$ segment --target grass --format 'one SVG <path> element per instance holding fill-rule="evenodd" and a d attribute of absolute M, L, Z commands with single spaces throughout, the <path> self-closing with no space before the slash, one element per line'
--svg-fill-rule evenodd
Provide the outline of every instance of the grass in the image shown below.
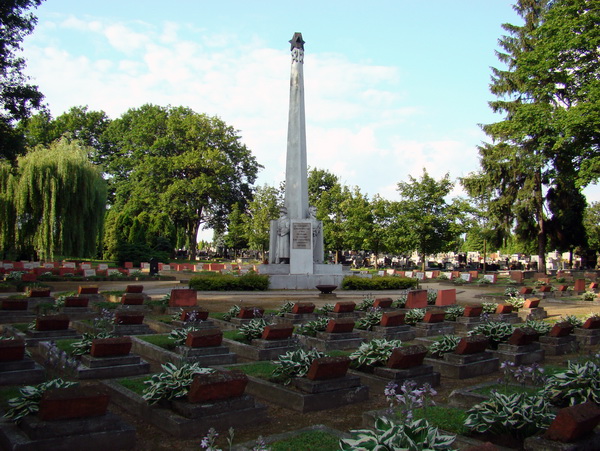
<path fill-rule="evenodd" d="M 240 342 L 245 344 L 249 344 L 251 342 L 245 338 L 242 334 L 237 331 L 239 330 L 230 330 L 228 331 L 223 331 L 223 338 Z"/>
<path fill-rule="evenodd" d="M 160 347 L 167 350 L 171 350 L 175 349 L 176 345 L 173 340 L 169 335 L 155 334 L 157 335 L 138 336 L 139 339 Z"/>
<path fill-rule="evenodd" d="M 157 315 L 159 316 L 155 316 L 152 318 L 160 322 L 168 324 L 171 324 L 173 321 L 172 315 Z"/>
<path fill-rule="evenodd" d="M 273 451 L 294 451 L 299 450 L 322 451 L 333 451 L 339 449 L 339 437 L 324 431 L 307 431 L 283 440 L 269 444 L 269 448 Z"/>
<path fill-rule="evenodd" d="M 259 362 L 254 362 L 243 365 L 228 367 L 228 369 L 233 370 L 238 370 L 250 376 L 266 380 L 271 380 L 271 375 L 277 366 L 269 361 L 257 361 Z"/>
<path fill-rule="evenodd" d="M 72 348 L 73 343 L 80 341 L 80 339 L 64 339 L 60 340 L 57 340 L 56 343 L 57 348 L 65 352 L 69 355 L 72 355 L 73 347 Z"/>
<path fill-rule="evenodd" d="M 483 395 L 489 396 L 493 390 L 501 394 L 506 395 L 521 393 L 532 394 L 537 393 L 541 387 L 537 387 L 517 385 L 511 384 L 506 385 L 502 384 L 497 385 L 482 387 L 472 392 Z"/>
<path fill-rule="evenodd" d="M 214 319 L 223 320 L 223 318 L 225 314 L 225 312 L 210 312 L 209 315 L 209 317 Z"/>
<path fill-rule="evenodd" d="M 15 387 L 9 387 L 0 389 L 0 408 L 5 411 L 8 407 L 8 400 L 16 397 L 20 396 L 19 387 L 13 386 Z"/>
<path fill-rule="evenodd" d="M 426 410 L 422 409 L 417 409 L 412 412 L 415 419 L 419 419 L 426 418 L 429 423 L 438 428 L 456 434 L 464 435 L 468 433 L 470 430 L 463 425 L 467 417 L 467 413 L 463 410 L 458 408 L 442 406 L 429 406 Z"/>
<path fill-rule="evenodd" d="M 15 323 L 17 324 L 12 324 L 12 328 L 13 327 L 19 331 L 22 332 L 26 332 L 28 329 L 29 324 L 27 323 Z"/>
<path fill-rule="evenodd" d="M 118 379 L 118 383 L 129 390 L 141 396 L 142 396 L 143 392 L 147 386 L 144 382 L 150 380 L 152 376 L 146 376 L 139 378 L 130 378 Z"/>

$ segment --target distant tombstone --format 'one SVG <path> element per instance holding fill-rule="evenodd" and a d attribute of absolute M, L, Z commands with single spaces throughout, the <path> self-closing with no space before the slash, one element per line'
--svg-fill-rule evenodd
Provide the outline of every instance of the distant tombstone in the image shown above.
<path fill-rule="evenodd" d="M 121 272 L 117 269 L 113 268 L 106 269 L 108 277 L 109 276 L 113 275 L 117 275 Z"/>
<path fill-rule="evenodd" d="M 433 271 L 427 271 L 425 272 L 425 276 L 427 279 L 431 279 L 434 278 Z"/>
<path fill-rule="evenodd" d="M 87 270 L 91 269 L 91 264 L 87 263 L 81 263 L 80 268 L 83 270 Z"/>
<path fill-rule="evenodd" d="M 23 263 L 23 269 L 28 270 L 33 269 L 33 264 L 29 262 L 25 263 Z"/>
<path fill-rule="evenodd" d="M 164 264 L 162 267 L 162 271 L 171 271 L 171 265 Z"/>
<path fill-rule="evenodd" d="M 497 276 L 494 274 L 485 274 L 487 275 L 483 275 L 483 277 L 484 279 L 489 281 L 491 283 L 495 285 Z"/>
<path fill-rule="evenodd" d="M 466 282 L 470 282 L 471 280 L 472 275 L 469 273 L 462 273 L 460 276 L 460 278 L 464 280 Z"/>
<path fill-rule="evenodd" d="M 127 269 L 132 269 L 133 267 L 133 262 L 124 262 L 124 267 Z"/>
<path fill-rule="evenodd" d="M 418 280 L 423 281 L 425 278 L 425 273 L 423 272 L 416 272 L 414 275 Z"/>
<path fill-rule="evenodd" d="M 149 273 L 150 275 L 154 275 L 158 274 L 159 270 L 158 260 L 154 258 L 153 257 L 150 261 L 149 266 Z"/>
<path fill-rule="evenodd" d="M 96 276 L 96 272 L 95 269 L 84 269 L 84 277 L 94 277 Z"/>
<path fill-rule="evenodd" d="M 406 271 L 405 273 L 405 277 L 410 278 L 414 277 L 413 276 L 413 271 Z"/>
<path fill-rule="evenodd" d="M 64 262 L 63 264 L 63 268 L 67 268 L 74 269 L 76 268 L 76 266 L 74 262 Z"/>
<path fill-rule="evenodd" d="M 108 270 L 108 264 L 102 263 L 100 264 L 98 264 L 98 270 L 104 271 Z"/>
<path fill-rule="evenodd" d="M 385 276 L 386 274 L 386 272 L 382 270 L 380 271 L 378 271 L 378 276 Z"/>

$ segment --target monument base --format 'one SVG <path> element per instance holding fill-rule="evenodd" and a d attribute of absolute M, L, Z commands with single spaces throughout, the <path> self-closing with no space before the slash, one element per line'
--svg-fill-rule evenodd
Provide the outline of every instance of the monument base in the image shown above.
<path fill-rule="evenodd" d="M 350 271 L 344 270 L 343 265 L 313 264 L 313 274 L 290 274 L 290 265 L 286 264 L 271 264 L 269 265 L 260 265 L 258 269 L 259 273 L 269 275 L 270 283 L 270 289 L 286 289 L 293 290 L 314 289 L 318 285 L 336 285 L 340 287 L 343 279 L 346 275 L 350 275 Z"/>

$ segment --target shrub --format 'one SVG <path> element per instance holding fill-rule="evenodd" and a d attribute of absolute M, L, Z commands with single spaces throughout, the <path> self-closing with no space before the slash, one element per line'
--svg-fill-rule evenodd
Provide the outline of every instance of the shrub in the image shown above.
<path fill-rule="evenodd" d="M 297 333 L 301 335 L 312 336 L 312 337 L 316 336 L 317 332 L 325 331 L 330 318 L 326 317 L 319 317 L 314 320 L 306 322 L 297 329 Z"/>
<path fill-rule="evenodd" d="M 463 284 L 467 283 L 464 279 L 460 278 L 454 278 L 452 281 L 453 284 L 456 285 L 465 285 Z"/>
<path fill-rule="evenodd" d="M 65 388 L 77 385 L 77 382 L 71 382 L 58 378 L 33 386 L 25 386 L 19 389 L 20 394 L 18 397 L 9 399 L 8 404 L 9 408 L 5 414 L 4 417 L 12 420 L 16 422 L 28 415 L 39 412 L 39 404 L 45 391 L 57 388 Z"/>
<path fill-rule="evenodd" d="M 510 286 L 505 288 L 504 293 L 505 296 L 514 297 L 518 296 L 519 292 L 519 291 L 516 287 L 512 287 Z"/>
<path fill-rule="evenodd" d="M 291 313 L 293 308 L 295 304 L 293 301 L 287 300 L 289 301 L 285 301 L 283 305 L 281 305 L 281 306 L 276 313 L 276 317 L 277 316 L 283 317 L 286 313 Z"/>
<path fill-rule="evenodd" d="M 547 429 L 556 416 L 552 411 L 552 407 L 542 396 L 523 393 L 504 395 L 497 392 L 492 392 L 488 400 L 476 405 L 466 413 L 470 414 L 464 424 L 475 432 L 484 433 L 488 432 L 495 435 L 507 434 L 519 438 L 525 438 Z"/>
<path fill-rule="evenodd" d="M 214 369 L 201 367 L 198 363 L 185 363 L 178 367 L 171 363 L 162 364 L 163 372 L 155 374 L 148 381 L 144 382 L 148 386 L 144 391 L 143 398 L 151 404 L 154 404 L 163 399 L 171 399 L 180 398 L 187 395 L 195 374 L 208 374 L 214 372 Z"/>
<path fill-rule="evenodd" d="M 429 353 L 433 356 L 439 358 L 443 356 L 443 354 L 454 351 L 458 345 L 461 339 L 461 337 L 454 335 L 444 335 L 441 339 L 436 341 L 431 344 L 428 348 Z"/>
<path fill-rule="evenodd" d="M 262 334 L 265 327 L 271 324 L 263 318 L 255 318 L 239 327 L 238 332 L 245 337 L 246 340 L 251 341 L 249 340 L 260 338 Z"/>
<path fill-rule="evenodd" d="M 334 312 L 333 311 L 335 307 L 334 304 L 328 303 L 325 304 L 319 308 L 316 309 L 316 312 L 319 314 L 323 315 L 330 312 Z"/>
<path fill-rule="evenodd" d="M 372 330 L 373 327 L 380 324 L 383 313 L 380 309 L 373 309 L 367 312 L 365 316 L 359 319 L 356 323 L 356 328 L 363 330 Z"/>
<path fill-rule="evenodd" d="M 424 319 L 426 311 L 425 309 L 414 308 L 407 311 L 405 317 L 405 323 L 414 326 L 417 322 L 421 322 Z"/>
<path fill-rule="evenodd" d="M 459 305 L 455 305 L 447 308 L 445 314 L 445 320 L 450 321 L 456 321 L 458 317 L 462 317 L 463 314 L 465 309 L 464 307 Z"/>
<path fill-rule="evenodd" d="M 433 289 L 429 289 L 427 292 L 427 304 L 429 305 L 433 305 L 436 303 L 437 297 L 437 290 Z"/>
<path fill-rule="evenodd" d="M 205 275 L 192 277 L 189 282 L 189 288 L 200 291 L 263 291 L 268 289 L 269 285 L 269 277 L 266 275 L 261 275 L 251 272 L 240 276 L 228 274 L 218 274 L 207 276 Z"/>
<path fill-rule="evenodd" d="M 272 375 L 274 378 L 283 379 L 283 383 L 286 385 L 290 383 L 293 377 L 302 377 L 307 374 L 313 361 L 318 358 L 324 357 L 325 354 L 313 349 L 306 351 L 302 349 L 298 349 L 296 350 L 287 352 L 279 356 L 278 360 L 272 362 L 276 365 L 276 367 Z"/>
<path fill-rule="evenodd" d="M 339 445 L 341 450 L 363 451 L 368 450 L 401 450 L 418 451 L 426 449 L 431 450 L 439 450 L 452 449 L 452 445 L 455 440 L 455 436 L 441 434 L 438 429 L 432 426 L 425 420 L 406 421 L 402 424 L 397 424 L 386 418 L 377 418 L 374 430 L 367 429 L 350 431 L 352 438 L 348 439 L 341 439 Z"/>
<path fill-rule="evenodd" d="M 583 325 L 583 321 L 581 319 L 574 315 L 567 315 L 565 316 L 560 318 L 558 322 L 566 322 L 575 327 L 580 327 Z"/>
<path fill-rule="evenodd" d="M 448 276 L 444 273 L 440 273 L 438 277 L 436 279 L 440 281 L 445 281 L 449 280 Z"/>
<path fill-rule="evenodd" d="M 105 338 L 110 338 L 114 336 L 112 333 L 105 331 L 101 331 L 96 333 L 83 333 L 81 340 L 75 342 L 71 344 L 72 350 L 71 355 L 79 356 L 90 353 L 92 345 L 92 340 L 96 339 Z"/>
<path fill-rule="evenodd" d="M 178 329 L 174 329 L 169 333 L 169 337 L 172 341 L 175 346 L 180 346 L 184 344 L 187 338 L 188 333 L 194 331 L 199 330 L 199 328 L 194 326 L 187 327 Z"/>
<path fill-rule="evenodd" d="M 482 276 L 483 277 L 479 277 L 475 282 L 478 284 L 489 284 L 492 282 L 489 279 Z"/>
<path fill-rule="evenodd" d="M 588 401 L 592 401 L 599 405 L 600 401 L 600 366 L 591 361 L 581 363 L 569 362 L 567 369 L 563 372 L 553 374 L 546 379 L 546 383 L 542 391 L 542 395 L 551 403 L 560 407 L 578 404 Z"/>
<path fill-rule="evenodd" d="M 357 350 L 350 355 L 354 367 L 371 367 L 384 365 L 390 357 L 394 349 L 401 346 L 401 340 L 374 339 L 372 340 L 361 344 Z"/>
<path fill-rule="evenodd" d="M 404 293 L 406 294 L 402 294 L 393 302 L 392 306 L 395 308 L 404 308 L 406 304 L 408 298 L 408 294 Z"/>
<path fill-rule="evenodd" d="M 467 333 L 469 336 L 476 335 L 485 335 L 490 341 L 490 347 L 493 349 L 497 349 L 498 344 L 507 341 L 512 334 L 514 329 L 510 323 L 490 321 L 479 325 Z"/>
<path fill-rule="evenodd" d="M 374 276 L 371 278 L 366 278 L 355 276 L 345 276 L 340 287 L 345 290 L 399 290 L 412 288 L 417 285 L 418 281 L 415 279 L 392 276 Z"/>

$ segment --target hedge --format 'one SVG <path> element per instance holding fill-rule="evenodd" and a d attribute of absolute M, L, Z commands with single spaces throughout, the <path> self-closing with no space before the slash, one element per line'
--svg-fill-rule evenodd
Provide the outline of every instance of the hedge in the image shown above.
<path fill-rule="evenodd" d="M 249 273 L 239 276 L 228 274 L 221 274 L 215 273 L 210 275 L 194 276 L 189 280 L 189 288 L 200 291 L 263 291 L 268 289 L 269 285 L 269 277 L 266 275 L 261 275 L 254 273 Z"/>
<path fill-rule="evenodd" d="M 416 286 L 418 282 L 416 279 L 392 276 L 373 276 L 372 278 L 368 278 L 356 276 L 347 276 L 343 279 L 341 287 L 345 290 L 398 290 L 411 288 Z"/>

